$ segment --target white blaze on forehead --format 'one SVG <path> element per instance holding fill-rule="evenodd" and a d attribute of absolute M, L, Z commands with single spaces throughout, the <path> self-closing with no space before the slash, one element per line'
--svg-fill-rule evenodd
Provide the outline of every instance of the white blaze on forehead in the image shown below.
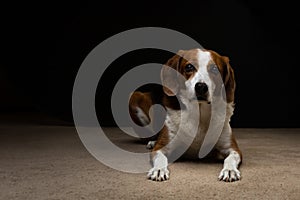
<path fill-rule="evenodd" d="M 198 52 L 197 57 L 198 55 L 198 70 L 195 75 L 194 77 L 195 79 L 195 83 L 199 82 L 203 82 L 207 84 L 208 84 L 209 74 L 208 76 L 207 66 L 209 62 L 211 59 L 210 52 L 206 51 L 203 51 L 199 49 Z"/>
<path fill-rule="evenodd" d="M 198 55 L 197 55 L 198 57 L 199 65 L 204 65 L 206 66 L 210 60 L 211 58 L 210 52 L 208 51 L 204 51 L 200 49 L 198 49 Z"/>
<path fill-rule="evenodd" d="M 186 81 L 186 86 L 188 94 L 191 98 L 195 97 L 195 90 L 194 90 L 196 83 L 201 82 L 203 82 L 207 84 L 209 90 L 209 94 L 212 90 L 212 83 L 209 76 L 207 68 L 208 64 L 211 59 L 211 57 L 210 52 L 201 50 L 202 49 L 198 49 L 197 58 L 197 64 L 198 66 L 197 71 L 193 77 L 189 80 Z"/>

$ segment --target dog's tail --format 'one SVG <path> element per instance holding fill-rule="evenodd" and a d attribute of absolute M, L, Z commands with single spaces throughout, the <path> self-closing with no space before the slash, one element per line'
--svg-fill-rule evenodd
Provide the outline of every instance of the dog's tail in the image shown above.
<path fill-rule="evenodd" d="M 157 96 L 154 96 L 152 92 L 144 92 L 136 91 L 131 94 L 129 101 L 129 112 L 132 120 L 137 126 L 133 126 L 134 131 L 139 135 L 146 141 L 152 140 L 156 140 L 159 132 L 163 127 L 166 115 L 165 109 L 161 106 L 156 108 L 156 104 L 161 105 L 161 100 L 160 102 L 161 97 L 159 91 Z M 150 137 L 144 137 L 148 135 Z"/>
<path fill-rule="evenodd" d="M 136 91 L 131 94 L 129 102 L 129 112 L 132 119 L 137 125 L 142 126 L 146 126 L 151 123 L 151 119 L 149 111 L 153 103 L 152 102 L 151 93 L 144 93 L 137 91 Z"/>

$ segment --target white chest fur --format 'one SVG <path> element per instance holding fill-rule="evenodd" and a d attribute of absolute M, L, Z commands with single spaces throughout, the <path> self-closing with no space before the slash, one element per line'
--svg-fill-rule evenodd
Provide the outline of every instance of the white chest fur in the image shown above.
<path fill-rule="evenodd" d="M 170 142 L 172 143 L 172 141 L 176 135 L 180 134 L 180 141 L 184 140 L 184 143 L 188 144 L 188 148 L 184 155 L 190 158 L 198 157 L 198 154 L 202 143 L 208 128 L 211 116 L 211 105 L 205 103 L 201 104 L 193 105 L 189 104 L 190 106 L 185 109 L 181 110 L 177 110 L 167 109 L 167 114 L 165 123 L 168 129 Z M 181 142 L 174 142 L 170 146 L 171 150 L 175 148 L 183 148 L 178 146 Z"/>

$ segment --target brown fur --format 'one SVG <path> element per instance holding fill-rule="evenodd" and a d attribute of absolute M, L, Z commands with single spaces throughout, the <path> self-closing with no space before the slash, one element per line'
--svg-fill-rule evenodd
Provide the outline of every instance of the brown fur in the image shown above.
<path fill-rule="evenodd" d="M 209 50 L 209 51 L 211 54 L 213 61 L 218 67 L 222 77 L 224 85 L 225 85 L 226 97 L 228 103 L 233 102 L 234 100 L 235 84 L 236 86 L 235 81 L 234 72 L 232 68 L 229 63 L 229 58 L 225 56 L 222 56 L 217 53 L 213 51 Z"/>
<path fill-rule="evenodd" d="M 181 74 L 187 79 L 192 78 L 195 72 L 185 72 L 185 67 L 187 64 L 191 64 L 195 67 L 195 71 L 199 68 L 196 56 L 197 50 L 190 50 L 185 52 L 183 51 L 179 51 L 178 54 L 169 59 L 163 67 L 161 71 L 161 77 L 163 85 L 163 90 L 164 94 L 162 98 L 162 105 L 166 107 L 170 108 L 174 110 L 184 109 L 176 97 L 174 97 L 181 88 L 181 87 L 185 87 L 184 80 L 179 78 L 177 74 L 173 72 L 175 70 Z M 208 50 L 211 54 L 212 60 L 210 64 L 217 65 L 223 81 L 225 88 L 226 95 L 226 99 L 229 104 L 234 102 L 235 83 L 234 72 L 229 63 L 229 58 L 225 56 L 222 56 L 215 52 L 210 50 Z M 135 122 L 135 117 L 133 111 L 135 106 L 139 105 L 139 106 L 149 117 L 149 109 L 152 103 L 151 99 L 151 95 L 146 93 L 134 92 L 131 98 L 130 103 L 130 114 Z M 168 129 L 165 124 L 159 134 L 157 141 L 152 151 L 152 156 L 155 156 L 156 151 L 161 150 L 168 144 L 169 140 L 169 136 Z M 237 152 L 242 160 L 242 156 L 241 152 L 233 135 L 231 135 L 231 148 Z M 229 155 L 223 155 L 225 157 Z M 210 77 L 213 79 L 215 77 Z"/>
<path fill-rule="evenodd" d="M 138 107 L 142 109 L 149 119 L 150 119 L 149 114 L 149 110 L 150 108 L 153 104 L 151 96 L 151 93 L 144 93 L 136 91 L 131 96 L 129 100 L 129 112 L 132 119 L 137 125 L 143 126 L 137 116 L 136 117 L 137 107 Z"/>

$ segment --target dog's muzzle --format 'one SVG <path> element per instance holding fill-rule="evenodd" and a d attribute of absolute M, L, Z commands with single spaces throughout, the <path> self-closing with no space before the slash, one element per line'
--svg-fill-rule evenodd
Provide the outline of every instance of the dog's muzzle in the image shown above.
<path fill-rule="evenodd" d="M 195 84 L 195 93 L 198 101 L 202 101 L 201 100 L 205 101 L 207 100 L 208 92 L 208 88 L 207 84 L 202 82 L 199 82 Z"/>

